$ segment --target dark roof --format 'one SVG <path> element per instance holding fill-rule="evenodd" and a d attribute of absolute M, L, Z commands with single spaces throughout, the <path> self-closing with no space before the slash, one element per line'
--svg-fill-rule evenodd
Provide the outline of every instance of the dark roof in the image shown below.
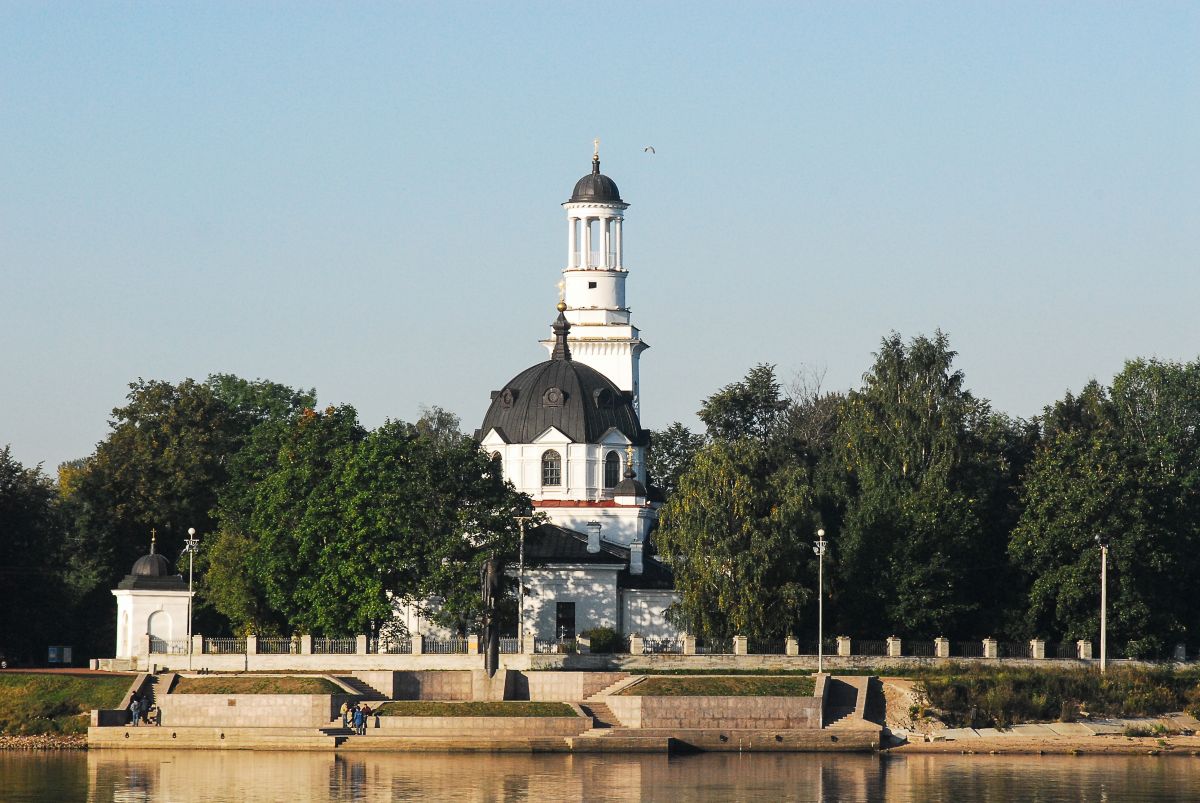
<path fill-rule="evenodd" d="M 523 371 L 506 384 L 503 389 L 492 394 L 492 401 L 478 434 L 481 438 L 491 429 L 497 429 L 507 443 L 531 443 L 550 427 L 555 427 L 576 443 L 597 443 L 608 430 L 615 428 L 637 445 L 647 443 L 648 433 L 642 430 L 630 396 L 621 390 L 608 378 L 592 367 L 571 360 L 566 340 L 569 327 L 561 310 L 554 326 L 556 341 L 552 358 Z"/>
<path fill-rule="evenodd" d="M 170 562 L 165 556 L 152 551 L 151 553 L 143 556 L 136 561 L 131 571 L 131 575 L 147 577 L 164 577 L 172 575 Z"/>
<path fill-rule="evenodd" d="M 630 550 L 601 539 L 599 552 L 593 553 L 587 551 L 587 534 L 549 523 L 544 523 L 526 532 L 525 549 L 526 564 L 530 566 L 550 566 L 556 564 L 569 564 L 605 566 L 618 565 L 622 567 L 618 574 L 618 587 L 632 589 L 656 589 L 669 590 L 674 588 L 674 578 L 668 567 L 652 555 L 643 553 L 643 573 L 634 575 L 628 569 Z"/>
<path fill-rule="evenodd" d="M 614 496 L 628 496 L 645 498 L 647 494 L 645 486 L 636 479 L 631 466 L 627 465 L 623 479 L 618 483 L 614 489 Z"/>
<path fill-rule="evenodd" d="M 129 574 L 119 582 L 117 588 L 125 590 L 151 590 L 174 591 L 187 591 L 187 583 L 181 575 L 161 576 L 152 576 Z"/>
<path fill-rule="evenodd" d="M 568 203 L 579 202 L 623 203 L 616 184 L 612 179 L 600 173 L 598 155 L 593 157 L 592 172 L 584 176 L 576 183 Z"/>

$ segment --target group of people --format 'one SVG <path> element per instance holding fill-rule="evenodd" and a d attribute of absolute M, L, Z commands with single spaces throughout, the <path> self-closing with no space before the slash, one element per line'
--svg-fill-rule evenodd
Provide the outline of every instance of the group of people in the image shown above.
<path fill-rule="evenodd" d="M 343 722 L 343 727 L 353 727 L 355 735 L 365 735 L 368 722 L 373 712 L 368 703 L 352 704 L 348 701 L 343 703 L 340 710 Z"/>
<path fill-rule="evenodd" d="M 130 704 L 129 709 L 133 726 L 138 726 L 143 722 L 149 725 L 161 725 L 161 709 L 152 701 L 148 701 L 138 694 L 134 694 Z"/>

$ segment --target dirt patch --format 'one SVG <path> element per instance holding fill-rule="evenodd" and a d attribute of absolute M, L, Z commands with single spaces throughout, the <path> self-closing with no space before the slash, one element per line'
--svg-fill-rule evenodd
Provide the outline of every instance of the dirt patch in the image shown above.
<path fill-rule="evenodd" d="M 804 676 L 650 676 L 645 679 L 621 690 L 619 695 L 638 696 L 812 696 L 814 689 L 814 679 Z"/>

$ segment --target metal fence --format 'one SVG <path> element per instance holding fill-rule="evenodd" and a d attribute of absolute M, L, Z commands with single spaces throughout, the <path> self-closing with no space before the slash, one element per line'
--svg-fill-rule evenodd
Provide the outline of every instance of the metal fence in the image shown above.
<path fill-rule="evenodd" d="M 851 654 L 861 656 L 887 656 L 887 642 L 878 640 L 851 640 Z"/>
<path fill-rule="evenodd" d="M 915 657 L 936 657 L 936 646 L 934 642 L 916 641 L 911 642 L 902 642 L 902 654 Z"/>
<path fill-rule="evenodd" d="M 208 654 L 218 655 L 225 654 L 245 654 L 246 650 L 246 640 L 243 638 L 204 638 L 203 653 Z"/>
<path fill-rule="evenodd" d="M 534 646 L 535 652 L 540 653 L 563 654 L 572 654 L 577 653 L 578 649 L 577 642 L 573 639 L 546 640 L 540 639 L 535 639 Z"/>
<path fill-rule="evenodd" d="M 1001 658 L 1032 658 L 1032 649 L 1029 642 L 1002 642 L 997 645 L 997 655 Z"/>
<path fill-rule="evenodd" d="M 453 638 L 444 640 L 437 640 L 425 639 L 423 646 L 423 652 L 427 654 L 465 654 L 468 650 L 468 640 L 464 638 Z"/>
<path fill-rule="evenodd" d="M 683 640 L 679 638 L 655 637 L 653 638 L 643 638 L 643 649 L 646 654 L 683 654 Z"/>
<path fill-rule="evenodd" d="M 1068 642 L 1062 642 L 1060 643 L 1047 643 L 1045 654 L 1047 658 L 1066 659 L 1078 659 L 1078 645 Z"/>
<path fill-rule="evenodd" d="M 957 657 L 967 657 L 982 658 L 984 655 L 984 649 L 981 641 L 970 641 L 966 642 L 955 642 L 952 644 L 951 655 Z"/>
<path fill-rule="evenodd" d="M 520 654 L 520 642 L 519 638 L 513 637 L 502 637 L 499 641 L 500 654 Z"/>
<path fill-rule="evenodd" d="M 357 641 L 355 637 L 341 638 L 315 637 L 312 640 L 312 650 L 313 654 L 355 654 Z"/>
<path fill-rule="evenodd" d="M 786 643 L 783 641 L 765 641 L 749 640 L 747 644 L 747 653 L 752 654 L 765 655 L 784 654 L 786 651 Z"/>
<path fill-rule="evenodd" d="M 712 638 L 697 642 L 697 654 L 707 654 L 711 655 L 722 654 L 733 654 L 733 638 L 721 639 Z"/>
<path fill-rule="evenodd" d="M 154 654 L 188 654 L 188 639 L 165 640 L 151 635 L 150 640 L 150 652 Z"/>
<path fill-rule="evenodd" d="M 287 637 L 259 637 L 257 640 L 257 654 L 300 654 L 300 640 Z"/>
<path fill-rule="evenodd" d="M 369 647 L 369 652 L 380 654 L 412 654 L 412 642 L 410 638 L 404 638 L 400 639 L 392 638 L 386 638 L 382 639 L 376 638 L 371 640 Z"/>

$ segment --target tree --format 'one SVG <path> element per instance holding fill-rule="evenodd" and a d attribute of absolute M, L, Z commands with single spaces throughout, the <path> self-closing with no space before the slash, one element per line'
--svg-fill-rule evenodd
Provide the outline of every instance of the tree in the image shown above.
<path fill-rule="evenodd" d="M 704 400 L 698 416 L 706 426 L 710 438 L 731 441 L 745 438 L 766 441 L 783 413 L 788 408 L 788 402 L 783 396 L 772 365 L 761 363 L 751 369 L 742 381 L 729 384 Z"/>
<path fill-rule="evenodd" d="M 704 436 L 693 432 L 678 422 L 674 422 L 665 430 L 652 432 L 647 457 L 647 470 L 651 484 L 660 489 L 665 497 L 669 499 L 676 489 L 681 475 L 685 472 L 696 453 L 701 449 L 705 442 Z"/>
<path fill-rule="evenodd" d="M 861 389 L 850 393 L 841 412 L 837 438 L 845 485 L 845 517 L 840 528 L 832 528 L 841 590 L 838 602 L 839 626 L 851 633 L 892 632 L 929 637 L 952 633 L 980 635 L 997 625 L 993 615 L 1000 602 L 1000 580 L 1009 574 L 1005 548 L 1006 531 L 984 518 L 1001 503 L 992 497 L 1003 492 L 1012 478 L 999 470 L 1003 458 L 989 449 L 989 432 L 999 425 L 986 402 L 974 398 L 963 386 L 963 373 L 953 368 L 954 353 L 940 331 L 932 339 L 919 336 L 906 345 L 897 333 L 885 338 Z"/>
<path fill-rule="evenodd" d="M 816 513 L 806 468 L 792 460 L 780 461 L 770 449 L 747 438 L 735 441 L 715 440 L 699 451 L 681 477 L 676 491 L 663 508 L 655 543 L 674 573 L 680 601 L 673 615 L 679 625 L 703 637 L 726 637 L 737 634 L 755 638 L 780 638 L 799 627 L 815 582 L 815 558 L 804 534 L 815 530 Z"/>
<path fill-rule="evenodd" d="M 45 655 L 44 648 L 49 644 L 71 643 L 72 634 L 63 625 L 63 613 L 74 602 L 60 572 L 66 544 L 56 504 L 56 492 L 52 481 L 37 467 L 27 468 L 12 457 L 10 447 L 4 446 L 0 451 L 0 632 L 8 661 L 32 660 Z"/>
<path fill-rule="evenodd" d="M 1163 656 L 1172 642 L 1200 632 L 1200 610 L 1187 592 L 1200 566 L 1200 439 L 1195 422 L 1200 419 L 1200 365 L 1138 360 L 1129 362 L 1107 390 L 1094 382 L 1046 410 L 1042 419 L 1043 437 L 1023 487 L 1024 510 L 1010 542 L 1010 552 L 1031 574 L 1028 619 L 1031 628 L 1068 639 L 1093 638 L 1098 634 L 1099 570 L 1098 536 L 1109 543 L 1109 633 L 1113 643 L 1132 656 Z"/>

